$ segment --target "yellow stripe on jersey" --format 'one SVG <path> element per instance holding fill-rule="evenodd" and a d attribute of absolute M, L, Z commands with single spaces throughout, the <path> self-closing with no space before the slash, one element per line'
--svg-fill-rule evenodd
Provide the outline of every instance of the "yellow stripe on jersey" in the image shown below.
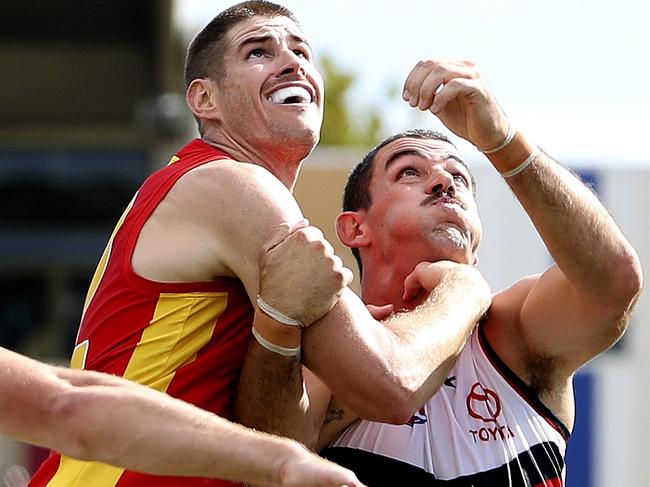
<path fill-rule="evenodd" d="M 149 386 L 161 392 L 165 392 L 177 369 L 195 360 L 197 354 L 211 339 L 217 319 L 225 310 L 227 303 L 227 292 L 199 292 L 195 293 L 162 293 L 158 301 L 153 318 L 143 334 L 133 353 L 123 377 Z"/>
<path fill-rule="evenodd" d="M 89 340 L 85 340 L 74 347 L 70 363 L 70 368 L 75 369 L 84 369 L 89 346 Z"/>
<path fill-rule="evenodd" d="M 61 457 L 59 468 L 56 474 L 47 485 L 47 487 L 68 487 L 72 486 L 97 487 L 115 487 L 125 469 L 97 462 L 86 462 L 63 456 Z"/>
<path fill-rule="evenodd" d="M 177 156 L 175 155 L 171 157 L 170 160 L 167 165 L 171 165 L 181 159 Z"/>
<path fill-rule="evenodd" d="M 226 292 L 198 292 L 194 293 L 161 293 L 153 317 L 135 348 L 124 374 L 125 378 L 139 382 L 162 392 L 166 391 L 176 372 L 179 368 L 194 361 L 198 352 L 207 344 L 212 337 L 217 320 L 226 309 L 228 296 Z M 46 487 L 115 487 L 125 469 L 96 462 L 85 462 L 61 456 L 61 462 L 57 472 Z M 86 355 L 80 351 L 78 357 Z"/>
<path fill-rule="evenodd" d="M 97 289 L 105 272 L 111 252 L 112 246 L 115 236 L 123 224 L 137 197 L 138 193 L 136 193 L 117 223 L 98 264 L 89 287 L 85 301 L 82 313 L 81 321 L 83 321 L 84 316 L 87 309 L 94 296 Z"/>

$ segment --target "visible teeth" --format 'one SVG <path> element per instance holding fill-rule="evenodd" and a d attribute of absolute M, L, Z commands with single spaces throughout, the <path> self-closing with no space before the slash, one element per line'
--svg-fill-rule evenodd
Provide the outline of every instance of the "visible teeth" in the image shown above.
<path fill-rule="evenodd" d="M 282 88 L 274 92 L 268 97 L 271 102 L 275 104 L 284 104 L 289 98 L 293 98 L 292 103 L 311 103 L 311 96 L 308 90 L 299 86 L 290 86 L 288 87 Z"/>

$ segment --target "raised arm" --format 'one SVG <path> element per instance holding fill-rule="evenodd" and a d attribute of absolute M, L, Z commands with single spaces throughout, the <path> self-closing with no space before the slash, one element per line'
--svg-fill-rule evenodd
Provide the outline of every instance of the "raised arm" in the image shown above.
<path fill-rule="evenodd" d="M 443 60 L 420 62 L 406 80 L 404 98 L 421 109 L 429 109 L 441 119 L 447 127 L 482 150 L 505 179 L 529 216 L 557 264 L 539 276 L 529 277 L 494 299 L 518 326 L 513 338 L 525 351 L 522 356 L 551 358 L 561 376 L 568 377 L 581 365 L 613 344 L 625 330 L 629 314 L 642 288 L 642 272 L 637 254 L 596 196 L 569 171 L 531 143 L 511 125 L 472 63 Z M 503 351 L 516 361 L 515 353 L 506 346 Z"/>
<path fill-rule="evenodd" d="M 249 482 L 272 486 L 322 486 L 361 485 L 351 472 L 318 458 L 293 441 L 252 431 L 159 392 L 117 377 L 90 371 L 73 370 L 46 365 L 0 348 L 0 432 L 34 444 L 54 449 L 75 458 L 99 461 L 152 474 L 199 476 Z"/>

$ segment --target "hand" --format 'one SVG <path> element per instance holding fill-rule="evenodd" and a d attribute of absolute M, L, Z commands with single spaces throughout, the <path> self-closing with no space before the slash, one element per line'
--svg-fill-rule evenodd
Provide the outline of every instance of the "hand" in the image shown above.
<path fill-rule="evenodd" d="M 464 282 L 468 293 L 474 293 L 480 305 L 486 312 L 491 303 L 491 292 L 487 283 L 481 274 L 475 267 L 465 264 L 461 264 L 450 261 L 440 261 L 435 263 L 423 262 L 417 265 L 413 272 L 405 278 L 403 299 L 405 302 L 414 301 L 421 303 L 435 288 L 444 292 L 444 286 L 449 283 L 460 280 Z"/>
<path fill-rule="evenodd" d="M 369 304 L 365 304 L 368 310 L 373 318 L 378 321 L 381 321 L 387 318 L 394 313 L 394 305 L 390 304 L 380 306 Z"/>
<path fill-rule="evenodd" d="M 260 268 L 260 295 L 266 303 L 288 316 L 298 320 L 307 326 L 326 314 L 335 304 L 346 286 L 350 283 L 353 277 L 351 270 L 343 266 L 341 259 L 335 255 L 332 247 L 324 238 L 321 231 L 315 227 L 309 225 L 306 220 L 292 225 L 285 223 L 279 226 L 264 247 Z"/>
<path fill-rule="evenodd" d="M 354 473 L 340 466 L 326 460 L 313 454 L 303 447 L 299 447 L 299 451 L 287 458 L 281 467 L 280 482 L 279 486 L 284 487 L 365 487 L 356 477 Z"/>
<path fill-rule="evenodd" d="M 472 62 L 468 61 L 441 59 L 433 59 L 418 62 L 408 76 L 404 84 L 403 98 L 413 107 L 417 107 L 421 110 L 429 110 L 437 116 L 449 130 L 470 142 L 480 149 L 486 150 L 498 147 L 507 137 L 509 125 L 505 115 Z"/>

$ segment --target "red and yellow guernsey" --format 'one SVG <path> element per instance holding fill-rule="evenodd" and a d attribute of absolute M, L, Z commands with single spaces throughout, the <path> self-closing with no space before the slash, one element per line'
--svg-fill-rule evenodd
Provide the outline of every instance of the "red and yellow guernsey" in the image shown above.
<path fill-rule="evenodd" d="M 250 337 L 253 309 L 241 281 L 227 278 L 197 283 L 157 283 L 135 275 L 131 265 L 131 259 L 138 236 L 145 222 L 179 178 L 194 168 L 211 161 L 229 159 L 228 155 L 196 138 L 178 152 L 167 166 L 152 174 L 144 183 L 118 222 L 98 265 L 86 299 L 76 345 L 71 361 L 71 367 L 96 370 L 122 376 L 186 401 L 226 418 L 231 418 L 234 392 Z M 202 486 L 228 486 L 237 485 L 225 481 L 185 477 L 159 477 L 138 473 L 96 462 L 80 461 L 52 452 L 36 473 L 29 485 L 53 487 Z"/>

